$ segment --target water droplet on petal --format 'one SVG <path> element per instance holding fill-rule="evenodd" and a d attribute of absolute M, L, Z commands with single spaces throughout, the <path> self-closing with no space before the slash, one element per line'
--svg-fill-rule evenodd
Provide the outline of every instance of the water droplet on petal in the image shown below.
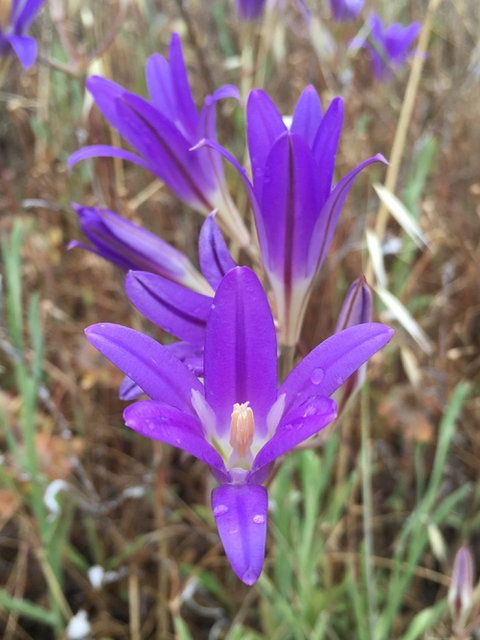
<path fill-rule="evenodd" d="M 213 509 L 213 513 L 214 517 L 217 517 L 224 514 L 228 512 L 228 507 L 225 505 L 218 505 Z"/>
<path fill-rule="evenodd" d="M 344 377 L 340 375 L 339 374 L 336 378 L 336 382 L 338 386 L 340 386 L 342 385 L 344 381 Z"/>
<path fill-rule="evenodd" d="M 263 524 L 265 521 L 265 517 L 262 515 L 255 515 L 253 518 L 253 522 L 257 524 Z"/>
<path fill-rule="evenodd" d="M 290 431 L 293 427 L 293 425 L 292 424 L 288 424 L 283 427 L 284 432 L 285 431 Z"/>
<path fill-rule="evenodd" d="M 316 368 L 313 372 L 310 379 L 312 383 L 313 384 L 317 385 L 321 383 L 324 377 L 324 370 L 321 368 Z"/>
<path fill-rule="evenodd" d="M 257 176 L 261 176 L 263 172 L 262 169 L 263 168 L 257 167 L 255 170 L 255 175 Z"/>

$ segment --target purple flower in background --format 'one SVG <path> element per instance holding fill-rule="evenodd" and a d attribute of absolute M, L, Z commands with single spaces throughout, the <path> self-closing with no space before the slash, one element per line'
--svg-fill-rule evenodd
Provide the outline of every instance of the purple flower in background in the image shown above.
<path fill-rule="evenodd" d="M 340 312 L 335 331 L 337 333 L 351 327 L 366 323 L 372 322 L 372 293 L 364 275 L 363 275 L 353 283 L 348 292 Z M 341 414 L 348 401 L 362 385 L 365 379 L 366 373 L 366 364 L 364 364 L 343 383 L 334 396 L 338 406 L 338 413 Z"/>
<path fill-rule="evenodd" d="M 82 231 L 94 246 L 91 247 L 75 240 L 69 243 L 68 248 L 81 247 L 108 260 L 125 271 L 140 270 L 160 275 L 169 280 L 194 290 L 208 294 L 214 293 L 205 279 L 195 268 L 184 254 L 157 236 L 111 211 L 105 209 L 86 207 L 71 203 L 78 215 Z"/>
<path fill-rule="evenodd" d="M 332 183 L 336 154 L 343 121 L 343 99 L 335 98 L 323 116 L 319 96 L 313 87 L 309 86 L 303 92 L 297 104 L 289 131 L 272 100 L 261 89 L 250 92 L 247 107 L 247 125 L 248 141 L 253 177 L 253 185 L 248 178 L 245 171 L 229 153 L 215 142 L 203 141 L 199 145 L 207 145 L 223 154 L 240 172 L 246 185 L 254 213 L 258 237 L 264 264 L 275 298 L 279 323 L 279 340 L 282 345 L 295 345 L 298 341 L 305 311 L 316 276 L 327 254 L 341 209 L 353 183 L 363 168 L 375 161 L 387 162 L 380 154 L 367 160 L 345 176 L 332 190 Z"/>
<path fill-rule="evenodd" d="M 228 272 L 219 285 L 211 306 L 206 328 L 204 385 L 170 352 L 152 339 L 131 329 L 113 324 L 98 324 L 87 328 L 86 334 L 91 343 L 145 391 L 151 400 L 137 402 L 125 410 L 124 417 L 127 425 L 143 435 L 178 447 L 207 463 L 219 485 L 212 493 L 212 505 L 220 536 L 233 569 L 239 578 L 249 585 L 256 581 L 262 569 L 265 545 L 268 501 L 266 489 L 262 485 L 276 459 L 326 426 L 336 415 L 335 402 L 328 398 L 351 374 L 389 340 L 393 332 L 387 327 L 373 323 L 360 325 L 336 334 L 317 347 L 300 363 L 277 390 L 277 347 L 274 323 L 266 296 L 256 275 L 246 267 L 236 267 Z"/>
<path fill-rule="evenodd" d="M 340 22 L 353 21 L 357 16 L 363 7 L 365 0 L 329 0 L 332 13 L 334 20 Z"/>
<path fill-rule="evenodd" d="M 398 23 L 392 23 L 385 28 L 381 19 L 377 14 L 373 13 L 369 19 L 371 31 L 369 40 L 357 37 L 350 42 L 350 48 L 365 48 L 371 56 L 373 73 L 377 80 L 389 80 L 392 76 L 392 67 L 398 67 L 403 65 L 411 51 L 411 48 L 421 29 L 421 23 L 415 22 L 405 27 Z"/>
<path fill-rule="evenodd" d="M 456 554 L 452 574 L 452 580 L 449 589 L 447 598 L 452 618 L 456 626 L 462 629 L 466 624 L 473 602 L 473 592 L 475 585 L 475 563 L 470 548 L 465 541 Z"/>
<path fill-rule="evenodd" d="M 266 3 L 266 0 L 236 0 L 237 11 L 243 20 L 247 21 L 251 21 L 259 19 L 262 15 L 264 11 Z"/>
<path fill-rule="evenodd" d="M 24 69 L 28 69 L 34 64 L 37 54 L 37 45 L 35 39 L 26 35 L 34 20 L 37 14 L 46 0 L 1 0 L 0 5 L 0 57 L 4 59 L 8 63 L 10 57 L 14 54 L 18 57 Z"/>
<path fill-rule="evenodd" d="M 205 105 L 199 114 L 194 102 L 188 81 L 180 37 L 175 32 L 171 38 L 168 63 L 159 53 L 147 59 L 146 76 L 150 102 L 128 91 L 104 77 L 92 76 L 87 81 L 87 87 L 100 110 L 110 123 L 140 155 L 115 147 L 104 145 L 96 145 L 82 149 L 71 156 L 68 163 L 69 169 L 78 161 L 93 157 L 117 157 L 134 162 L 154 173 L 172 189 L 180 199 L 203 214 L 208 215 L 213 209 L 218 209 L 218 222 L 239 246 L 249 245 L 249 235 L 229 194 L 225 180 L 221 159 L 209 149 L 204 149 L 199 152 L 190 152 L 191 147 L 201 139 L 206 137 L 216 139 L 216 103 L 219 99 L 230 97 L 240 100 L 237 89 L 232 86 L 225 86 L 206 98 Z"/>

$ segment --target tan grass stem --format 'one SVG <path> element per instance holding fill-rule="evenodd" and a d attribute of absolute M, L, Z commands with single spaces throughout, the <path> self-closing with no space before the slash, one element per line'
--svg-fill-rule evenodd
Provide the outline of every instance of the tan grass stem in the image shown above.
<path fill-rule="evenodd" d="M 442 0 L 430 0 L 420 34 L 417 49 L 417 54 L 413 61 L 397 126 L 388 167 L 384 186 L 391 192 L 395 192 L 409 127 L 411 120 L 425 59 L 426 51 L 434 14 Z M 375 225 L 375 233 L 381 242 L 384 237 L 389 216 L 389 212 L 385 204 L 381 203 L 377 215 Z M 374 276 L 372 262 L 369 258 L 365 274 L 368 282 L 372 282 Z"/>

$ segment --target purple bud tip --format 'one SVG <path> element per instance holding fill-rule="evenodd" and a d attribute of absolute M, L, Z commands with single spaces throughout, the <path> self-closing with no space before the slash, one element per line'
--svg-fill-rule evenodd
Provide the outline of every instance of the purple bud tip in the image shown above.
<path fill-rule="evenodd" d="M 455 558 L 452 574 L 452 579 L 448 593 L 448 601 L 452 617 L 454 621 L 464 624 L 472 606 L 473 597 L 474 577 L 475 570 L 473 557 L 468 545 L 465 541 L 458 551 Z"/>

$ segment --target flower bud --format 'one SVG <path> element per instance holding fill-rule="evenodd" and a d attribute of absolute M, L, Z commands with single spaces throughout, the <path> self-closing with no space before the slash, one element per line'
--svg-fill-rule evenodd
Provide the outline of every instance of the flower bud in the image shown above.
<path fill-rule="evenodd" d="M 365 276 L 363 275 L 352 284 L 341 309 L 335 330 L 335 333 L 354 326 L 372 321 L 372 296 L 370 288 L 366 281 Z M 366 374 L 366 365 L 363 365 L 347 379 L 336 393 L 334 399 L 336 400 L 338 408 L 338 416 L 342 412 L 348 401 L 362 385 Z"/>
<path fill-rule="evenodd" d="M 448 602 L 452 618 L 455 624 L 463 626 L 466 622 L 469 613 L 472 607 L 475 569 L 473 557 L 468 545 L 465 541 L 456 554 L 453 569 L 451 582 L 448 593 Z"/>

